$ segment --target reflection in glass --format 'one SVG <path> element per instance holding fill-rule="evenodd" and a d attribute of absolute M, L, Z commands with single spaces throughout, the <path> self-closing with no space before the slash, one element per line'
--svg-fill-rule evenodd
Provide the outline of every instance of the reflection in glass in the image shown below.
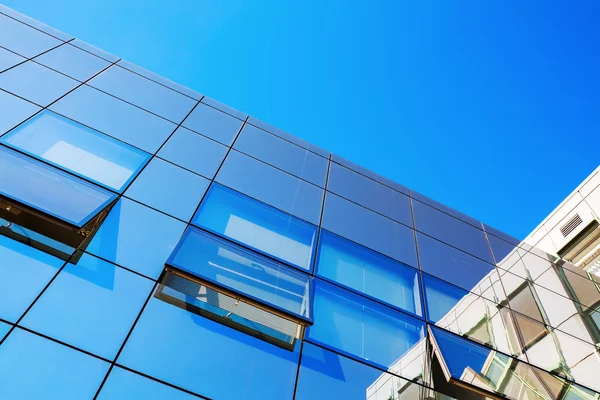
<path fill-rule="evenodd" d="M 49 111 L 44 111 L 4 136 L 1 141 L 12 147 L 38 158 L 63 168 L 117 191 L 121 191 L 137 174 L 150 158 L 149 154 Z"/>
<path fill-rule="evenodd" d="M 317 268 L 318 275 L 383 301 L 414 314 L 422 316 L 418 271 L 401 263 L 326 231 L 322 231 L 319 244 Z"/>
<path fill-rule="evenodd" d="M 197 225 L 253 248 L 304 270 L 310 270 L 312 262 L 314 245 L 316 240 L 316 227 L 250 198 L 237 192 L 214 183 L 210 188 L 192 222 Z"/>
<path fill-rule="evenodd" d="M 68 43 L 63 45 L 41 55 L 35 58 L 35 61 L 39 63 L 62 73 L 70 77 L 83 82 L 90 78 L 111 64 L 107 61 L 88 52 L 80 49 Z"/>

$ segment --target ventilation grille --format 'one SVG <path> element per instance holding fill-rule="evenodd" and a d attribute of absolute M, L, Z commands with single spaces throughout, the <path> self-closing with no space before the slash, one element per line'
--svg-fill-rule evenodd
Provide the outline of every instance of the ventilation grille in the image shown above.
<path fill-rule="evenodd" d="M 562 227 L 560 228 L 561 234 L 562 232 L 563 237 L 567 237 L 571 232 L 583 222 L 579 214 L 575 214 L 575 216 L 570 220 Z"/>

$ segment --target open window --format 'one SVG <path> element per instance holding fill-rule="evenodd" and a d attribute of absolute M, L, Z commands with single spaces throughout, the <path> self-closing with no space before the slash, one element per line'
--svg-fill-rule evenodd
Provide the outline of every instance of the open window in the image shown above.
<path fill-rule="evenodd" d="M 194 227 L 189 227 L 167 262 L 155 296 L 163 300 L 284 348 L 293 350 L 296 340 L 303 338 L 306 326 L 312 325 L 310 306 L 312 280 L 308 275 L 235 244 Z"/>
<path fill-rule="evenodd" d="M 80 250 L 85 248 L 118 198 L 115 193 L 10 149 L 0 146 L 0 233 L 63 259 L 76 263 L 81 254 Z"/>

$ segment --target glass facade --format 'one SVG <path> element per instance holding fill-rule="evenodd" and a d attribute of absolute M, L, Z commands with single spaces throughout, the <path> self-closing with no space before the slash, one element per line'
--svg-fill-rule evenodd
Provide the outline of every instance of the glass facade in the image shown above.
<path fill-rule="evenodd" d="M 600 278 L 517 240 L 448 207 L 267 124 L 4 7 L 0 5 L 0 283 L 0 398 L 39 399 L 331 399 L 400 400 L 423 399 L 600 399 Z"/>

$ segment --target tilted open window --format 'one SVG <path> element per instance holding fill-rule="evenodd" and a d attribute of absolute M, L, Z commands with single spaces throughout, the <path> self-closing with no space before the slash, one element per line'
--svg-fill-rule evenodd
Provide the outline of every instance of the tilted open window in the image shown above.
<path fill-rule="evenodd" d="M 117 198 L 116 194 L 56 168 L 4 147 L 0 145 L 0 233 L 66 260 L 76 261 L 81 252 L 75 250 L 85 248 Z"/>
<path fill-rule="evenodd" d="M 293 349 L 296 340 L 303 338 L 305 327 L 312 324 L 310 308 L 312 278 L 305 274 L 285 265 L 194 227 L 190 227 L 186 231 L 168 261 L 155 296 L 169 302 L 284 348 Z"/>

